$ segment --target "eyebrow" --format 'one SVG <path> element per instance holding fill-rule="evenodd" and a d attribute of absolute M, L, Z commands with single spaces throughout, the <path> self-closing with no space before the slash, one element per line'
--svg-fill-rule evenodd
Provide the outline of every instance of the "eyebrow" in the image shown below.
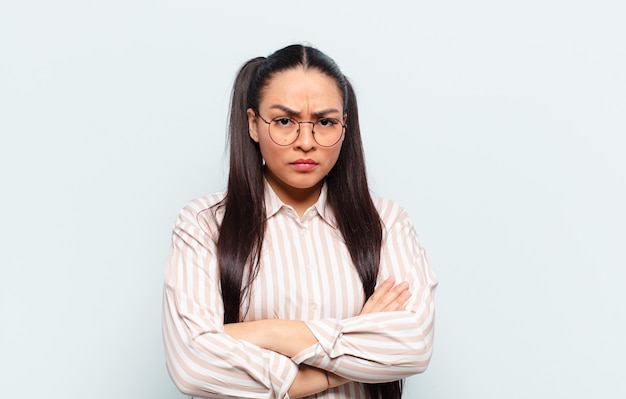
<path fill-rule="evenodd" d="M 280 110 L 284 112 L 291 117 L 292 117 L 296 116 L 300 114 L 300 112 L 290 109 L 290 108 L 280 104 L 277 104 L 270 106 L 270 109 L 276 109 Z M 341 114 L 341 113 L 338 109 L 334 108 L 328 108 L 313 113 L 314 116 L 319 118 L 331 113 L 336 113 Z"/>

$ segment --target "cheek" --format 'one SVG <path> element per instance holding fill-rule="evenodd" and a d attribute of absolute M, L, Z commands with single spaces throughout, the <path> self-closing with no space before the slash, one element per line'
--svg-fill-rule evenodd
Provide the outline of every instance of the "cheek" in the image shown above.
<path fill-rule="evenodd" d="M 263 158 L 266 162 L 266 164 L 268 160 L 272 160 L 276 159 L 279 154 L 280 156 L 280 148 L 277 148 L 277 146 L 264 140 L 260 140 L 259 142 L 259 146 L 261 154 Z"/>
<path fill-rule="evenodd" d="M 340 155 L 342 147 L 341 143 L 340 143 L 335 151 L 333 151 L 333 155 L 332 156 L 334 160 L 333 164 L 334 162 L 335 164 Z"/>

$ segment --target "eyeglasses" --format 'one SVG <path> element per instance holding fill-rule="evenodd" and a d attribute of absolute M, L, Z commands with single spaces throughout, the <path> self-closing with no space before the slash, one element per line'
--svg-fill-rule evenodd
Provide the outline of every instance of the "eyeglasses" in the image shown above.
<path fill-rule="evenodd" d="M 268 133 L 273 142 L 281 146 L 287 146 L 293 144 L 299 137 L 301 124 L 307 123 L 312 125 L 312 131 L 313 137 L 316 143 L 323 147 L 331 147 L 340 141 L 344 133 L 346 125 L 339 120 L 334 118 L 319 118 L 316 122 L 306 121 L 298 121 L 289 117 L 277 117 L 269 121 L 265 120 L 257 111 L 256 115 L 260 117 L 268 126 Z"/>

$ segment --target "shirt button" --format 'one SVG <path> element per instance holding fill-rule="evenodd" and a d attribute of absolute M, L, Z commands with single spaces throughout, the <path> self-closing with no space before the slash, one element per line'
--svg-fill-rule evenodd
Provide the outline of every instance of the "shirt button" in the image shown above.
<path fill-rule="evenodd" d="M 317 303 L 311 303 L 310 307 L 312 311 L 313 310 L 317 310 L 318 307 Z"/>
<path fill-rule="evenodd" d="M 313 269 L 313 265 L 309 264 L 306 266 L 306 270 L 308 271 L 312 271 Z"/>

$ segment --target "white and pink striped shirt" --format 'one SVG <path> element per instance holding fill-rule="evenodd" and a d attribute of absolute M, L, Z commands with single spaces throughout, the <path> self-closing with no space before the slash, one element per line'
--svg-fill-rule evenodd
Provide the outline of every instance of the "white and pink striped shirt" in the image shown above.
<path fill-rule="evenodd" d="M 362 284 L 352 264 L 350 255 L 337 228 L 331 211 L 326 205 L 325 187 L 317 201 L 300 219 L 294 209 L 281 201 L 266 183 L 267 228 L 261 255 L 260 270 L 252 288 L 246 321 L 273 318 L 305 321 L 319 342 L 291 358 L 230 337 L 223 331 L 223 306 L 215 247 L 221 215 L 213 206 L 225 197 L 222 193 L 191 201 L 180 213 L 174 227 L 172 244 L 165 275 L 163 330 L 168 370 L 177 387 L 187 395 L 211 398 L 288 398 L 287 392 L 301 363 L 327 370 L 354 381 L 318 394 L 316 398 L 367 398 L 363 384 L 392 381 L 425 371 L 431 357 L 434 331 L 434 312 L 433 293 L 437 283 L 407 213 L 393 202 L 381 199 L 375 201 L 384 228 L 380 269 L 378 284 L 391 275 L 399 282 L 408 281 L 412 295 L 404 311 L 384 312 L 359 315 L 364 303 Z"/>

